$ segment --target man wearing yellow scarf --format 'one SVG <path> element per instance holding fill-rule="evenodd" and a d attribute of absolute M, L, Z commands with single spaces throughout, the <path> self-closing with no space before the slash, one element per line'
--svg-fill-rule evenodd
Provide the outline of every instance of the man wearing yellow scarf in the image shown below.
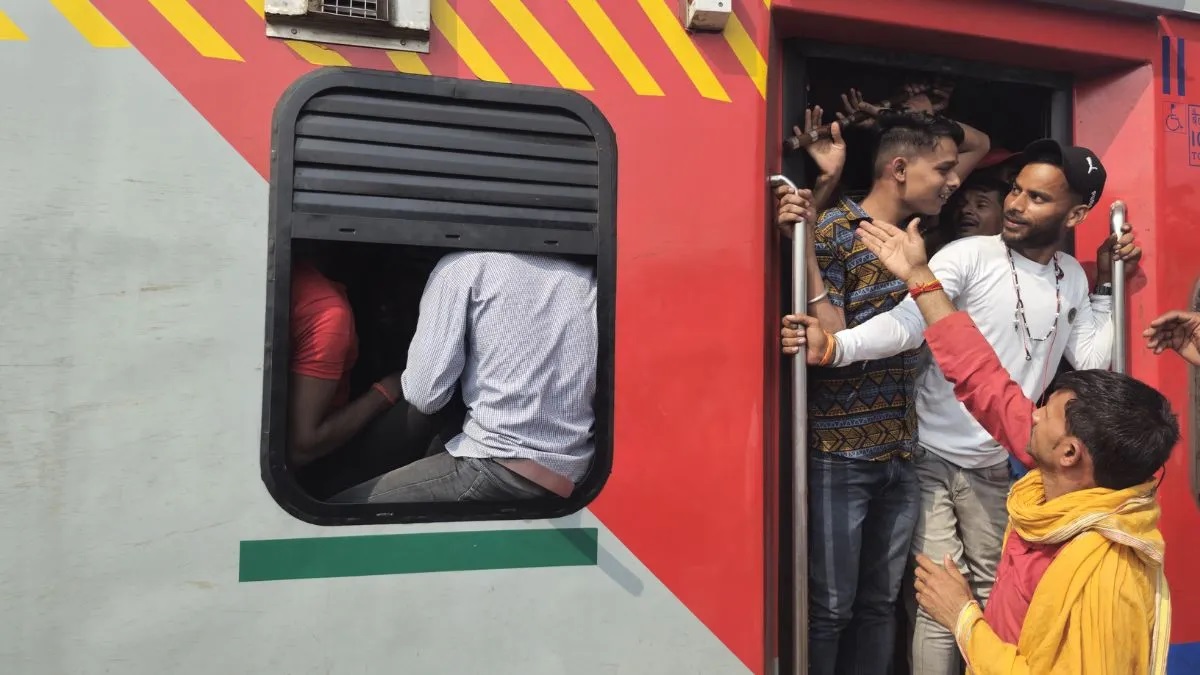
<path fill-rule="evenodd" d="M 1167 400 L 1156 390 L 1127 376 L 1106 371 L 1076 371 L 1060 376 L 1045 406 L 1037 409 L 1008 374 L 966 312 L 958 312 L 926 264 L 924 245 L 915 219 L 905 231 L 881 221 L 860 223 L 859 236 L 893 274 L 906 282 L 928 325 L 925 336 L 932 353 L 962 403 L 994 438 L 1033 470 L 1013 486 L 1007 504 L 1010 521 L 994 587 L 985 612 L 971 595 L 967 582 L 949 557 L 940 564 L 918 555 L 917 600 L 933 619 L 954 633 L 970 674 L 978 675 L 1009 674 L 1158 675 L 1165 673 L 1170 624 L 1169 594 L 1163 573 L 1164 542 L 1157 528 L 1160 511 L 1155 499 L 1158 473 L 1179 437 L 1178 422 Z M 801 343 L 826 348 L 830 338 L 810 316 L 801 318 L 806 328 Z"/>

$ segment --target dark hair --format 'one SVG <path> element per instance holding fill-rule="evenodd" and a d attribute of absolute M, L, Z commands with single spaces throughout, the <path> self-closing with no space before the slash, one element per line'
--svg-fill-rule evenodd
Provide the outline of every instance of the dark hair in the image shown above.
<path fill-rule="evenodd" d="M 1052 382 L 1051 391 L 1071 391 L 1076 397 L 1065 408 L 1067 432 L 1080 439 L 1091 455 L 1095 482 L 1098 486 L 1113 489 L 1124 489 L 1147 481 L 1164 466 L 1180 435 L 1178 420 L 1166 398 L 1155 389 L 1129 376 L 1104 370 L 1082 370 L 1062 373 Z"/>
<path fill-rule="evenodd" d="M 899 155 L 908 155 L 923 151 L 932 151 L 943 138 L 949 138 L 957 145 L 961 145 L 964 139 L 963 129 L 956 123 L 942 116 L 924 112 L 883 110 L 878 117 L 879 138 L 875 160 L 876 177 L 882 173 L 882 162 Z"/>
<path fill-rule="evenodd" d="M 971 191 L 995 192 L 1001 202 L 1011 186 L 1000 178 L 999 173 L 990 169 L 986 169 L 973 171 L 957 190 L 960 194 Z"/>
<path fill-rule="evenodd" d="M 1047 164 L 1058 168 L 1062 171 L 1063 167 L 1061 158 L 1050 153 L 1035 154 L 1022 164 L 1022 168 L 1030 164 Z M 1085 203 L 1083 195 L 1070 186 L 1068 182 L 1067 187 L 1073 201 L 1073 205 L 1079 205 Z"/>

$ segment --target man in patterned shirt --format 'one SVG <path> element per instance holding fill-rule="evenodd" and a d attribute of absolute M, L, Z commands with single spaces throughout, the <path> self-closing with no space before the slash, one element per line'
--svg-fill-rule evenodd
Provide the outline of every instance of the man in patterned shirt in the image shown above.
<path fill-rule="evenodd" d="M 808 479 L 810 519 L 809 545 L 810 587 L 809 646 L 810 673 L 887 673 L 896 627 L 895 608 L 920 507 L 919 480 L 909 460 L 917 446 L 913 383 L 919 353 L 915 350 L 892 357 L 845 367 L 810 370 Z M 988 137 L 977 130 L 928 113 L 883 113 L 878 120 L 880 136 L 871 190 L 860 204 L 846 197 L 820 215 L 814 235 L 815 260 L 823 279 L 810 281 L 810 288 L 825 288 L 809 301 L 809 313 L 838 326 L 853 327 L 898 305 L 908 291 L 855 236 L 857 222 L 875 217 L 885 220 L 938 213 L 965 176 L 988 150 Z M 781 199 L 780 225 L 798 218 L 795 195 Z"/>
<path fill-rule="evenodd" d="M 445 443 L 445 450 L 346 490 L 332 500 L 343 503 L 471 501 L 504 501 L 556 495 L 567 498 L 588 470 L 594 452 L 593 413 L 597 360 L 596 280 L 593 268 L 563 257 L 496 252 L 460 252 L 444 256 L 430 276 L 421 300 L 419 320 L 401 380 L 404 399 L 423 414 L 432 414 L 449 403 L 458 384 L 468 411 L 462 433 Z"/>

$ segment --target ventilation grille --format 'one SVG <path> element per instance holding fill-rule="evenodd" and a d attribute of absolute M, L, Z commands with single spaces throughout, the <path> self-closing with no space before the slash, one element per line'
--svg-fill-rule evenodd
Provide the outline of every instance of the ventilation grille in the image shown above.
<path fill-rule="evenodd" d="M 351 18 L 384 21 L 388 21 L 387 10 L 388 4 L 387 0 L 320 0 L 312 10 L 317 13 L 334 16 Z"/>
<path fill-rule="evenodd" d="M 355 89 L 333 89 L 306 101 L 296 125 L 293 173 L 293 210 L 298 213 L 393 219 L 395 227 L 412 226 L 413 222 L 541 228 L 582 232 L 596 230 L 599 215 L 599 174 L 597 144 L 588 126 L 565 111 L 542 107 L 372 92 L 356 93 Z"/>

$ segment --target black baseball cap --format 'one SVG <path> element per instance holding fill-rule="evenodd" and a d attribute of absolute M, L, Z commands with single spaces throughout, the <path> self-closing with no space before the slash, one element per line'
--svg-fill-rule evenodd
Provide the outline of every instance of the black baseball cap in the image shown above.
<path fill-rule="evenodd" d="M 1047 155 L 1058 160 L 1058 164 L 1062 170 L 1069 186 L 1082 196 L 1084 204 L 1089 208 L 1094 207 L 1102 194 L 1107 176 L 1106 171 L 1099 158 L 1088 148 L 1077 146 L 1065 146 L 1052 139 L 1041 139 L 1029 144 L 1022 153 L 1026 159 Z"/>

